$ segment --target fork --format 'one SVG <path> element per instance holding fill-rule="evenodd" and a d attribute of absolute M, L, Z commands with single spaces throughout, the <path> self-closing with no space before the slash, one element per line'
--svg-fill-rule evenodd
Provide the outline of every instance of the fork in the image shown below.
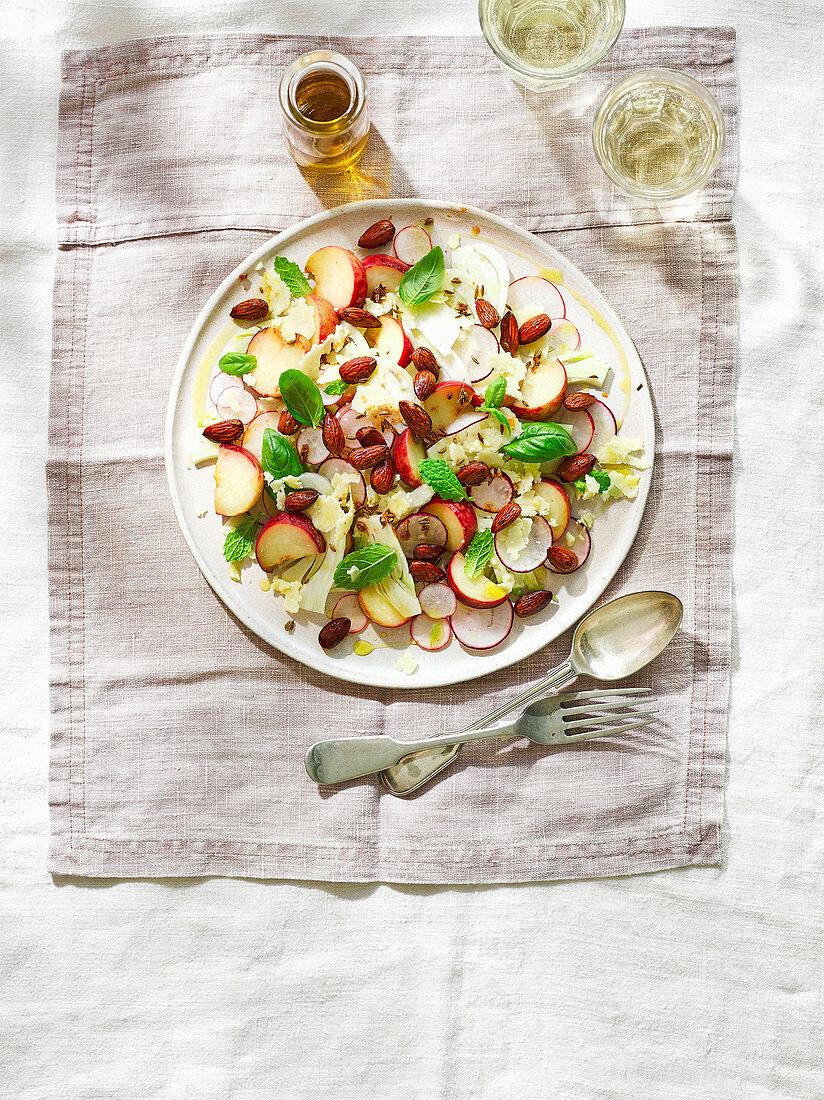
<path fill-rule="evenodd" d="M 311 746 L 305 757 L 305 766 L 310 778 L 320 784 L 340 783 L 391 767 L 410 754 L 473 741 L 524 737 L 543 746 L 564 747 L 596 737 L 616 735 L 648 725 L 658 712 L 619 709 L 639 698 L 650 694 L 650 688 L 619 688 L 568 693 L 534 701 L 520 716 L 487 727 L 443 734 L 410 742 L 397 740 L 387 735 L 323 740 Z"/>

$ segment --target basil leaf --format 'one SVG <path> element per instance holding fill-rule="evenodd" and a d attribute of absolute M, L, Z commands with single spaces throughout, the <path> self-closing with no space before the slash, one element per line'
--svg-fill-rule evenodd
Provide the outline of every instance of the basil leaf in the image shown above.
<path fill-rule="evenodd" d="M 318 385 L 297 369 L 289 369 L 281 373 L 278 383 L 282 398 L 288 410 L 297 421 L 305 425 L 315 428 L 319 426 L 324 416 L 323 400 Z"/>
<path fill-rule="evenodd" d="M 227 562 L 240 561 L 252 553 L 256 540 L 258 528 L 257 521 L 251 516 L 246 516 L 237 526 L 228 531 L 224 544 L 224 556 Z"/>
<path fill-rule="evenodd" d="M 339 380 L 334 380 L 323 387 L 323 392 L 331 396 L 342 396 L 350 386 L 342 380 L 338 379 Z"/>
<path fill-rule="evenodd" d="M 334 573 L 334 583 L 337 587 L 356 591 L 385 579 L 393 570 L 397 561 L 397 554 L 395 550 L 382 544 L 374 543 L 347 554 L 338 565 Z"/>
<path fill-rule="evenodd" d="M 476 532 L 466 552 L 465 557 L 464 571 L 469 578 L 475 578 L 481 575 L 491 559 L 494 547 L 494 537 L 490 529 Z"/>
<path fill-rule="evenodd" d="M 243 353 L 226 353 L 219 361 L 218 366 L 223 372 L 233 376 L 241 376 L 255 370 L 257 361 L 256 356 Z"/>
<path fill-rule="evenodd" d="M 524 425 L 521 434 L 498 449 L 510 457 L 523 461 L 539 463 L 561 457 L 576 454 L 578 449 L 569 432 L 561 425 L 551 422 Z"/>
<path fill-rule="evenodd" d="M 399 296 L 406 305 L 425 302 L 430 299 L 442 286 L 446 274 L 444 254 L 440 246 L 436 246 L 403 274 L 399 286 Z"/>
<path fill-rule="evenodd" d="M 289 476 L 296 476 L 305 471 L 294 447 L 287 439 L 270 427 L 264 431 L 262 443 L 262 458 L 261 463 L 263 470 L 276 480 Z"/>
<path fill-rule="evenodd" d="M 502 377 L 497 379 L 486 388 L 484 399 L 483 408 L 489 411 L 500 408 L 503 402 L 506 392 L 506 379 Z"/>
<path fill-rule="evenodd" d="M 511 428 L 509 420 L 504 412 L 499 408 L 494 408 L 485 410 L 499 421 L 500 424 L 506 428 L 508 434 L 511 434 Z"/>
<path fill-rule="evenodd" d="M 468 499 L 464 489 L 457 477 L 444 460 L 425 458 L 418 465 L 418 475 L 445 500 L 454 502 Z"/>
<path fill-rule="evenodd" d="M 311 292 L 311 286 L 297 264 L 284 257 L 279 256 L 274 259 L 274 270 L 290 291 L 294 297 L 303 297 Z"/>

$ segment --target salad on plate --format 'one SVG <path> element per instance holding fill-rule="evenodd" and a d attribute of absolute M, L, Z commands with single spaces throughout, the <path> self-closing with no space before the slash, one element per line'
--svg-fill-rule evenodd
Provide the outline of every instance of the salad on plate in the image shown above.
<path fill-rule="evenodd" d="M 248 567 L 259 571 L 260 587 L 285 603 L 287 631 L 298 617 L 319 617 L 318 644 L 329 651 L 346 643 L 364 657 L 386 639 L 441 651 L 454 639 L 469 651 L 489 650 L 505 642 L 515 619 L 551 615 L 557 589 L 587 563 L 603 510 L 616 500 L 635 500 L 646 459 L 643 440 L 622 437 L 607 391 L 615 366 L 586 347 L 568 315 L 563 289 L 539 272 L 513 279 L 503 253 L 487 242 L 453 235 L 433 245 L 432 218 L 398 230 L 387 218 L 368 227 L 352 249 L 333 243 L 317 249 L 301 267 L 284 255 L 243 277 L 244 288 L 257 292 L 230 309 L 235 330 L 214 363 L 200 428 L 204 439 L 190 457 L 197 464 L 214 459 L 214 511 L 223 518 L 226 567 L 236 581 Z M 413 672 L 416 662 L 408 654 L 397 666 Z"/>

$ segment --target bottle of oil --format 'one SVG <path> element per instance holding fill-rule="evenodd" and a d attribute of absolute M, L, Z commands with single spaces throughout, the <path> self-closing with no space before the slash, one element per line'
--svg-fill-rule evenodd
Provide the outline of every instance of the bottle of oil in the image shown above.
<path fill-rule="evenodd" d="M 354 64 L 342 55 L 329 51 L 315 51 L 297 58 L 285 71 L 280 86 L 281 119 L 284 136 L 291 155 L 300 166 L 323 172 L 340 172 L 353 166 L 362 154 L 367 142 L 370 126 L 365 82 L 362 74 Z"/>

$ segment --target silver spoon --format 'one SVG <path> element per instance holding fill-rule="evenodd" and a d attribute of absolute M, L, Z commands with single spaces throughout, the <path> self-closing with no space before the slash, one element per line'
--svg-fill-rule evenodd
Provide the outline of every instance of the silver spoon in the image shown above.
<path fill-rule="evenodd" d="M 598 680 L 615 681 L 631 675 L 647 665 L 667 646 L 679 628 L 683 615 L 683 606 L 677 597 L 666 592 L 642 591 L 621 596 L 590 612 L 576 627 L 569 658 L 550 672 L 546 678 L 522 695 L 475 722 L 460 733 L 488 726 L 509 711 L 526 705 L 539 696 L 560 690 L 580 675 L 588 675 Z M 419 789 L 453 762 L 460 752 L 461 745 L 453 743 L 437 749 L 425 749 L 408 755 L 392 766 L 380 772 L 381 783 L 393 794 L 403 798 Z"/>

